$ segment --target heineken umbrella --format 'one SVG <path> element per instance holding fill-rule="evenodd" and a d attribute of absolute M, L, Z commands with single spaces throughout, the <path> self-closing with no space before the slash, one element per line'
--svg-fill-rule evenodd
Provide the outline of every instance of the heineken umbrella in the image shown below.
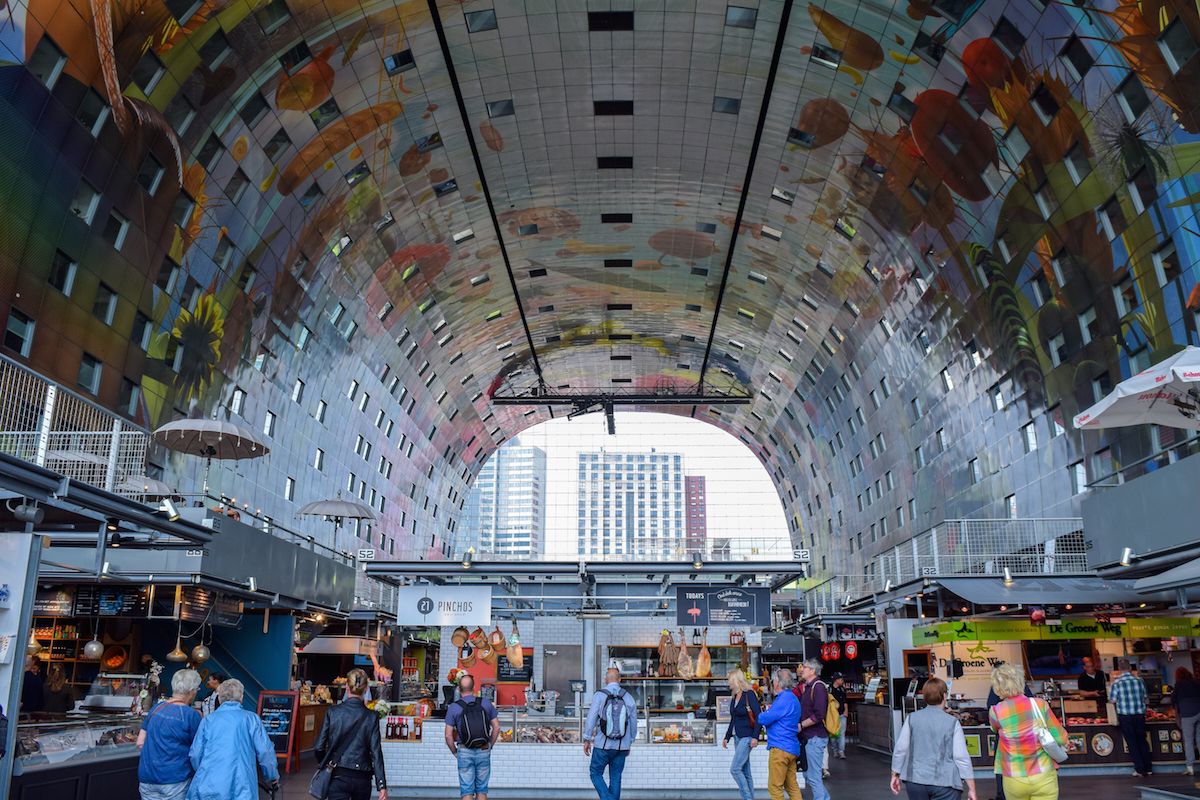
<path fill-rule="evenodd" d="M 1154 424 L 1170 427 L 1200 430 L 1200 347 L 1189 346 L 1169 358 L 1122 382 L 1107 396 L 1075 417 L 1074 424 L 1078 429 L 1095 429 L 1150 424 Z"/>

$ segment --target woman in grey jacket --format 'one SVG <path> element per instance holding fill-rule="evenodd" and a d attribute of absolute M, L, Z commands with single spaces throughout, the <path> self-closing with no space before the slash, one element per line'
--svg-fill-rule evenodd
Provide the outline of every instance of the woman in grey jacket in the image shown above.
<path fill-rule="evenodd" d="M 903 781 L 909 800 L 959 800 L 965 781 L 968 800 L 976 800 L 976 791 L 971 762 L 962 728 L 958 720 L 946 712 L 943 706 L 947 691 L 947 683 L 937 678 L 929 678 L 922 691 L 926 707 L 908 716 L 897 739 L 892 761 L 891 791 L 899 796 Z"/>

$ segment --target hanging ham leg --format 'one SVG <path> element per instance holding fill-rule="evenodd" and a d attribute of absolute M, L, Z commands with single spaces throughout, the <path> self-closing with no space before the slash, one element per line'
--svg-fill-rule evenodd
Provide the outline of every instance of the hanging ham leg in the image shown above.
<path fill-rule="evenodd" d="M 707 678 L 711 677 L 712 671 L 711 657 L 707 645 L 707 626 L 703 630 L 701 649 L 697 658 L 696 665 L 696 678 Z"/>
<path fill-rule="evenodd" d="M 695 669 L 691 655 L 688 653 L 686 641 L 686 632 L 680 628 L 680 642 L 677 669 L 678 676 L 687 679 L 695 678 Z"/>

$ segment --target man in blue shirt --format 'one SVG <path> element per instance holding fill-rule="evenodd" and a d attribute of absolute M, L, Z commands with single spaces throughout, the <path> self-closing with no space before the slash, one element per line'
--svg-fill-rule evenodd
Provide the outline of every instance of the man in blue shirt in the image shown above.
<path fill-rule="evenodd" d="M 771 706 L 758 717 L 759 724 L 765 727 L 767 735 L 768 759 L 768 790 L 771 800 L 784 800 L 786 791 L 789 800 L 803 800 L 796 776 L 797 761 L 800 751 L 798 730 L 801 714 L 800 702 L 793 692 L 794 678 L 790 670 L 778 668 L 772 675 L 773 700 Z"/>
<path fill-rule="evenodd" d="M 500 726 L 496 709 L 490 701 L 481 698 L 477 699 L 474 694 L 474 677 L 468 674 L 459 680 L 460 699 L 451 704 L 447 712 L 445 722 L 445 740 L 448 748 L 457 760 L 461 796 L 463 800 L 487 800 L 491 767 L 490 760 L 491 750 L 499 736 Z M 473 741 L 460 740 L 459 723 L 465 723 L 465 734 L 476 737 Z"/>
<path fill-rule="evenodd" d="M 594 695 L 585 725 L 583 751 L 591 758 L 589 770 L 591 780 L 600 800 L 620 800 L 622 774 L 626 758 L 638 732 L 638 716 L 636 703 L 630 694 L 621 687 L 619 669 L 609 668 L 606 673 L 606 687 Z M 610 702 L 610 698 L 618 698 L 624 705 L 619 707 L 616 700 Z M 608 769 L 608 781 L 606 784 L 604 773 Z"/>
<path fill-rule="evenodd" d="M 172 676 L 172 697 L 157 704 L 144 716 L 137 742 L 141 752 L 138 770 L 140 800 L 183 800 L 188 789 L 193 773 L 189 752 L 201 720 L 200 714 L 191 707 L 200 684 L 200 676 L 195 670 L 181 669 Z"/>

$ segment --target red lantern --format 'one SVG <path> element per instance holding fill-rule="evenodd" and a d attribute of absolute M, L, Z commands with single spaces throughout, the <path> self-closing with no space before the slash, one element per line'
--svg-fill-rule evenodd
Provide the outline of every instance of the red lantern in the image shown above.
<path fill-rule="evenodd" d="M 852 641 L 845 644 L 845 654 L 847 659 L 854 659 L 858 656 L 857 649 L 857 644 Z"/>
<path fill-rule="evenodd" d="M 841 655 L 841 650 L 840 646 L 836 643 L 832 643 L 830 646 L 830 656 L 829 660 L 838 660 Z"/>

